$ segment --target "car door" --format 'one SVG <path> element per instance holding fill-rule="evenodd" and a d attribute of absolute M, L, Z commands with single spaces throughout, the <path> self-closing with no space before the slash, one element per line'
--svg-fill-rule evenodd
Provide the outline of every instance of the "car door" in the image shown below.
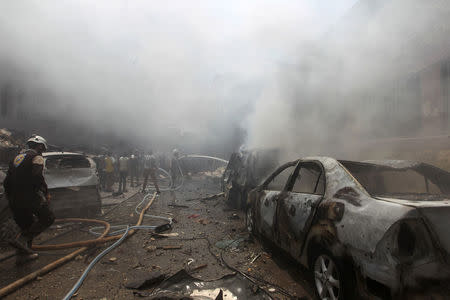
<path fill-rule="evenodd" d="M 256 207 L 259 220 L 258 225 L 260 233 L 268 239 L 273 240 L 274 232 L 274 219 L 276 214 L 277 202 L 280 197 L 280 194 L 284 191 L 290 177 L 295 170 L 296 162 L 292 162 L 284 165 L 276 170 L 265 182 L 262 187 L 261 196 Z"/>
<path fill-rule="evenodd" d="M 286 189 L 286 196 L 281 198 L 278 202 L 277 213 L 277 224 L 276 241 L 279 246 L 293 255 L 293 257 L 299 257 L 307 233 L 311 224 L 316 208 L 322 199 L 324 194 L 325 186 L 325 176 L 323 168 L 319 163 L 313 162 L 301 162 L 297 167 Z"/>

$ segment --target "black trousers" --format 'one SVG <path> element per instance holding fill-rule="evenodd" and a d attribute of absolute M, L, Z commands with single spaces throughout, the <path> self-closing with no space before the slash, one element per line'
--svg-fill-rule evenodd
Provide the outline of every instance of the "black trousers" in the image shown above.
<path fill-rule="evenodd" d="M 53 213 L 50 209 L 47 203 L 45 203 L 37 197 L 32 197 L 37 199 L 30 201 L 28 206 L 20 205 L 15 205 L 13 200 L 10 203 L 10 207 L 13 214 L 13 217 L 18 226 L 21 228 L 23 235 L 31 239 L 35 237 L 41 233 L 53 224 L 55 217 Z"/>

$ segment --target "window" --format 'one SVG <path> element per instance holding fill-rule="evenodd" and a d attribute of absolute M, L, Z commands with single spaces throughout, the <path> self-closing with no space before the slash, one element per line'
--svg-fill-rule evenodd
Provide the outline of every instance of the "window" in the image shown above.
<path fill-rule="evenodd" d="M 295 180 L 294 185 L 292 189 L 292 192 L 300 193 L 317 194 L 323 195 L 324 193 L 325 184 L 324 177 L 323 173 L 321 169 L 317 164 L 313 163 L 306 163 L 302 164 L 299 170 L 298 175 Z"/>
<path fill-rule="evenodd" d="M 387 166 L 366 163 L 346 162 L 341 162 L 372 196 L 376 196 L 399 197 L 400 199 L 419 200 L 434 200 L 439 199 L 433 196 L 439 196 L 446 197 L 450 192 L 450 174 L 440 169 L 424 164 L 419 164 L 414 166 L 401 168 L 395 168 Z"/>
<path fill-rule="evenodd" d="M 89 161 L 86 157 L 79 155 L 71 155 L 69 156 L 50 156 L 46 158 L 46 167 L 48 170 L 55 169 L 61 169 L 82 168 L 90 168 L 91 166 Z"/>
<path fill-rule="evenodd" d="M 289 166 L 273 178 L 267 185 L 266 189 L 269 190 L 278 191 L 282 191 L 284 188 L 287 182 L 289 177 L 295 169 L 295 165 L 291 165 L 293 166 Z"/>

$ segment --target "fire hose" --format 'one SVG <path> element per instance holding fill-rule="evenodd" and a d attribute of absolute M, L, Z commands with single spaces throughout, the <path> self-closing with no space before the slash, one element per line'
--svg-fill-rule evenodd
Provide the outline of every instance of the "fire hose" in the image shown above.
<path fill-rule="evenodd" d="M 99 220 L 74 218 L 60 219 L 55 220 L 55 223 L 70 222 L 85 222 L 102 224 L 105 228 L 103 233 L 98 233 L 94 230 L 100 227 L 91 228 L 90 232 L 99 236 L 95 239 L 68 243 L 48 245 L 33 245 L 31 249 L 40 251 L 45 250 L 55 250 L 82 247 L 67 255 L 16 281 L 0 289 L 0 298 L 14 291 L 20 287 L 42 275 L 44 275 L 71 260 L 88 249 L 92 246 L 116 240 L 116 242 L 99 254 L 89 265 L 78 281 L 64 299 L 70 299 L 79 288 L 89 272 L 92 268 L 101 258 L 112 250 L 125 240 L 129 236 L 133 235 L 137 229 L 155 229 L 157 226 L 141 226 L 144 217 L 149 217 L 168 220 L 170 225 L 173 221 L 169 218 L 151 215 L 146 215 L 145 213 L 154 201 L 157 195 L 154 193 L 152 198 L 142 211 L 138 213 L 138 208 L 148 199 L 151 194 L 147 194 L 141 202 L 135 207 L 135 212 L 139 214 L 139 219 L 135 226 L 121 225 L 112 226 L 107 222 Z M 185 155 L 179 159 L 188 157 L 212 159 L 227 163 L 226 160 L 208 156 L 194 155 Z M 179 165 L 178 168 L 181 175 L 181 182 L 178 187 L 166 189 L 172 191 L 177 190 L 183 186 L 184 182 L 183 173 Z M 108 235 L 110 229 L 120 227 L 127 227 L 116 231 Z M 170 175 L 167 171 L 160 169 L 161 171 L 169 176 L 171 185 L 172 185 L 172 179 Z M 122 232 L 124 234 L 118 234 Z"/>
<path fill-rule="evenodd" d="M 130 236 L 136 232 L 136 228 L 141 225 L 146 211 L 152 204 L 156 197 L 156 192 L 151 199 L 141 212 L 137 224 L 131 228 L 127 228 L 126 234 L 106 237 L 111 227 L 109 223 L 103 221 L 90 219 L 59 219 L 54 222 L 80 222 L 97 223 L 105 225 L 105 231 L 96 239 L 85 241 L 69 243 L 57 245 L 36 245 L 31 248 L 35 250 L 50 250 L 65 249 L 84 246 L 67 255 L 20 279 L 0 289 L 0 298 L 14 291 L 20 287 L 42 275 L 43 275 L 66 263 L 85 251 L 91 246 L 98 244 L 120 239 L 123 237 L 122 241 L 128 236 Z"/>

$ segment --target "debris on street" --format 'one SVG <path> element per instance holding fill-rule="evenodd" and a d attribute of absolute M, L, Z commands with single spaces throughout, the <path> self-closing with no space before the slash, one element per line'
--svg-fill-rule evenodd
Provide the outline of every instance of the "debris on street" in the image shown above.
<path fill-rule="evenodd" d="M 126 284 L 125 287 L 129 289 L 147 289 L 153 286 L 162 282 L 166 277 L 167 276 L 163 274 L 158 271 L 154 272 L 152 272 L 148 274 L 140 274 L 139 278 L 135 278 L 134 281 L 132 281 Z"/>
<path fill-rule="evenodd" d="M 271 297 L 262 290 L 254 287 L 254 284 L 239 274 L 225 276 L 217 280 L 211 281 L 203 281 L 193 277 L 184 270 L 181 270 L 167 279 L 154 290 L 156 291 L 148 295 L 152 297 L 151 299 L 160 299 L 167 296 L 170 299 L 181 299 L 185 297 L 188 297 L 204 299 L 256 299 L 271 299 Z"/>

